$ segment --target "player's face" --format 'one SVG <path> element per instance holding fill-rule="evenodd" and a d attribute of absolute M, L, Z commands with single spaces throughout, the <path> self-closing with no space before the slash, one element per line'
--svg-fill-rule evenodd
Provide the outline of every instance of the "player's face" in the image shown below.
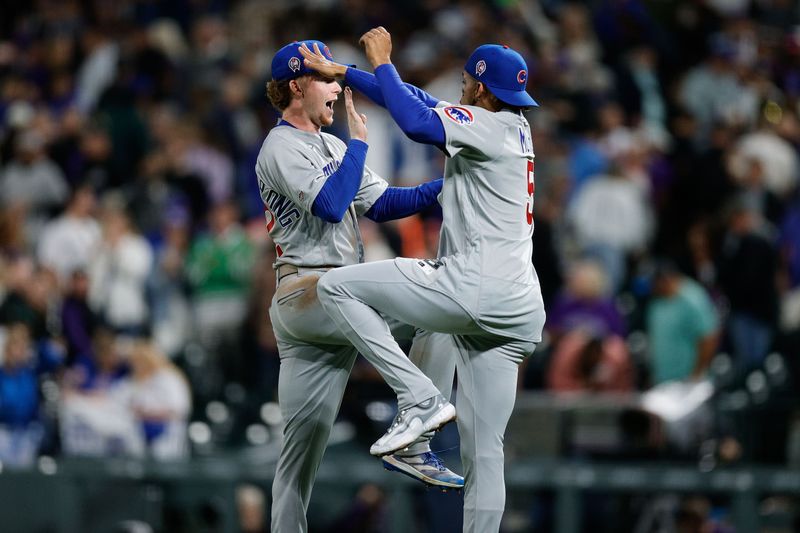
<path fill-rule="evenodd" d="M 334 109 L 334 104 L 342 90 L 339 84 L 333 78 L 327 78 L 317 75 L 313 75 L 304 80 L 304 88 L 303 107 L 310 120 L 318 127 L 330 126 L 333 122 Z"/>
<path fill-rule="evenodd" d="M 460 101 L 461 105 L 475 105 L 477 90 L 479 82 L 469 75 L 466 71 L 462 71 L 462 93 Z"/>

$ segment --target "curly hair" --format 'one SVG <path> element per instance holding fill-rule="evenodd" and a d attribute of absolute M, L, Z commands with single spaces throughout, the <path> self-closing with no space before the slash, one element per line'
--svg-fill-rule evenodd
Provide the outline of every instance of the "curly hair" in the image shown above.
<path fill-rule="evenodd" d="M 282 112 L 289 106 L 292 98 L 292 94 L 289 86 L 290 80 L 284 80 L 280 81 L 270 80 L 266 86 L 267 96 L 271 104 L 277 111 Z"/>

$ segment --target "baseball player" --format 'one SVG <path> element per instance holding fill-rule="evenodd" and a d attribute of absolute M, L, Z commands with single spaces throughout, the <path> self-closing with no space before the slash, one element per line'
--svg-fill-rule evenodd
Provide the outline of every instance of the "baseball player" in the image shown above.
<path fill-rule="evenodd" d="M 385 105 L 401 129 L 413 140 L 438 146 L 447 156 L 443 189 L 439 198 L 444 213 L 438 260 L 398 259 L 345 267 L 326 273 L 318 282 L 318 296 L 325 310 L 362 354 L 370 354 L 371 359 L 396 359 L 403 353 L 388 331 L 384 316 L 435 332 L 450 334 L 457 348 L 457 404 L 462 459 L 465 471 L 464 531 L 474 533 L 498 532 L 505 503 L 503 436 L 515 399 L 518 365 L 539 343 L 545 316 L 538 279 L 531 260 L 533 223 L 533 153 L 530 128 L 521 110 L 538 104 L 526 93 L 527 67 L 520 54 L 503 45 L 484 45 L 476 49 L 465 64 L 460 105 L 452 106 L 416 92 L 404 85 L 390 60 L 391 38 L 384 28 L 376 28 L 361 37 L 375 77 L 332 62 L 313 50 L 303 49 L 306 65 L 330 76 L 341 76 L 378 103 Z M 376 456 L 392 452 L 393 434 L 420 425 L 413 411 L 401 411 L 391 429 L 370 450 Z M 409 382 L 406 387 L 413 391 L 416 384 Z"/>
<path fill-rule="evenodd" d="M 272 532 L 307 532 L 306 513 L 314 480 L 357 353 L 348 339 L 334 325 L 318 303 L 316 285 L 321 274 L 333 268 L 361 262 L 364 255 L 356 216 L 363 215 L 378 222 L 406 216 L 434 203 L 443 183 L 440 179 L 412 188 L 388 187 L 387 182 L 365 166 L 367 129 L 364 116 L 355 112 L 349 87 L 344 93 L 351 139 L 347 145 L 320 129 L 333 123 L 333 105 L 343 90 L 336 81 L 306 68 L 298 50 L 301 43 L 293 43 L 278 50 L 272 62 L 272 78 L 267 87 L 269 100 L 283 115 L 264 141 L 255 167 L 267 221 L 267 228 L 276 246 L 277 290 L 269 309 L 281 359 L 279 382 L 279 401 L 285 422 L 284 439 L 273 485 Z M 397 469 L 428 484 L 449 488 L 462 488 L 464 479 L 445 468 L 428 446 L 429 436 L 419 436 L 454 417 L 453 406 L 448 402 L 455 369 L 454 357 L 430 357 L 431 353 L 455 353 L 451 341 L 417 332 L 409 356 L 369 358 L 401 398 L 401 407 L 423 412 L 428 422 L 419 432 L 399 443 L 397 447 L 412 445 L 393 459 Z M 409 339 L 415 335 L 415 328 L 390 319 L 387 334 Z M 329 60 L 330 52 L 320 41 L 303 41 Z M 413 384 L 413 391 L 406 388 L 405 383 Z"/>

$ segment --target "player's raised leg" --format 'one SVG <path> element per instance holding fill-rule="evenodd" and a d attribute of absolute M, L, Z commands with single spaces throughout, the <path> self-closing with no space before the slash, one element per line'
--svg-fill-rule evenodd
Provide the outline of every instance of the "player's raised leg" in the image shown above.
<path fill-rule="evenodd" d="M 504 463 L 503 442 L 505 430 L 515 402 L 518 366 L 526 356 L 533 352 L 535 344 L 528 342 L 512 342 L 483 337 L 464 337 L 456 336 L 455 340 L 458 347 L 457 368 L 458 377 L 457 404 L 459 409 L 458 426 L 461 439 L 461 454 L 464 467 L 465 486 L 464 505 L 464 533 L 495 533 L 499 530 L 505 503 Z"/>
<path fill-rule="evenodd" d="M 375 367 L 398 395 L 399 414 L 387 433 L 373 445 L 370 451 L 373 455 L 384 455 L 406 447 L 426 432 L 439 427 L 455 418 L 454 408 L 426 376 L 408 360 L 391 334 L 381 314 L 432 331 L 472 332 L 477 328 L 472 319 L 456 302 L 432 289 L 415 284 L 403 275 L 393 261 L 388 260 L 339 268 L 326 274 L 319 280 L 318 293 L 321 304 L 337 326 L 353 344 Z"/>
<path fill-rule="evenodd" d="M 331 345 L 353 346 L 336 326 L 318 303 L 316 285 L 322 272 L 312 271 L 301 275 L 291 275 L 283 278 L 275 296 L 275 301 L 270 313 L 277 336 L 286 342 L 281 343 L 281 352 L 287 352 L 289 343 L 302 351 L 332 350 Z M 449 398 L 454 373 L 455 357 L 450 337 L 440 335 L 434 336 L 389 317 L 384 317 L 395 339 L 414 339 L 411 352 L 412 361 L 420 367 Z M 446 468 L 430 450 L 428 443 L 433 433 L 411 446 L 407 452 L 408 457 L 398 460 L 403 462 L 404 473 L 413 474 L 424 482 L 434 481 L 438 486 L 449 488 L 461 488 L 464 480 Z M 281 373 L 288 375 L 294 367 L 287 363 L 282 366 Z M 450 357 L 430 356 L 431 352 L 446 353 Z M 302 457 L 297 457 L 297 462 L 302 462 Z M 318 454 L 313 450 L 308 450 L 312 454 Z M 309 484 L 310 477 L 304 481 Z"/>
<path fill-rule="evenodd" d="M 272 533 L 305 533 L 307 529 L 306 512 L 308 507 L 315 478 L 327 444 L 357 352 L 350 346 L 330 346 L 327 351 L 317 346 L 279 342 L 281 365 L 279 379 L 279 401 L 285 424 L 283 435 L 283 444 L 273 484 Z"/>

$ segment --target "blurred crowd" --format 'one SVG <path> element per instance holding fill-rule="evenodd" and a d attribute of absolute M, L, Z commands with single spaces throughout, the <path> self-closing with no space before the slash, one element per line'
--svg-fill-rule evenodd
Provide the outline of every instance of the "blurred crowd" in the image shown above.
<path fill-rule="evenodd" d="M 521 372 L 520 387 L 562 393 L 633 393 L 682 384 L 678 399 L 710 379 L 715 387 L 763 404 L 795 397 L 800 337 L 800 7 L 792 0 L 607 0 L 575 1 L 455 0 L 379 1 L 135 0 L 119 1 L 35 0 L 3 7 L 0 32 L 0 461 L 26 465 L 40 453 L 185 457 L 189 452 L 187 434 L 195 444 L 268 441 L 275 414 L 278 357 L 267 310 L 274 290 L 274 249 L 268 238 L 253 168 L 262 140 L 279 117 L 264 98 L 271 57 L 282 44 L 304 38 L 322 38 L 341 62 L 367 66 L 356 39 L 372 26 L 385 25 L 394 36 L 393 58 L 405 79 L 450 102 L 459 100 L 463 61 L 478 44 L 497 41 L 522 52 L 530 68 L 528 88 L 541 106 L 529 112 L 536 154 L 534 258 L 548 310 L 545 340 Z M 436 150 L 407 141 L 385 112 L 361 98 L 355 104 L 369 119 L 369 166 L 394 185 L 412 185 L 441 176 L 443 157 Z M 441 213 L 433 210 L 400 222 L 362 225 L 367 260 L 435 256 Z M 364 404 L 383 390 L 370 367 L 358 364 L 343 416 L 364 421 Z M 785 461 L 792 428 L 800 429 L 791 409 L 772 419 L 780 443 L 756 459 Z M 715 433 L 736 455 L 743 439 L 732 424 L 713 424 Z M 345 122 L 339 119 L 330 132 L 346 138 Z"/>

